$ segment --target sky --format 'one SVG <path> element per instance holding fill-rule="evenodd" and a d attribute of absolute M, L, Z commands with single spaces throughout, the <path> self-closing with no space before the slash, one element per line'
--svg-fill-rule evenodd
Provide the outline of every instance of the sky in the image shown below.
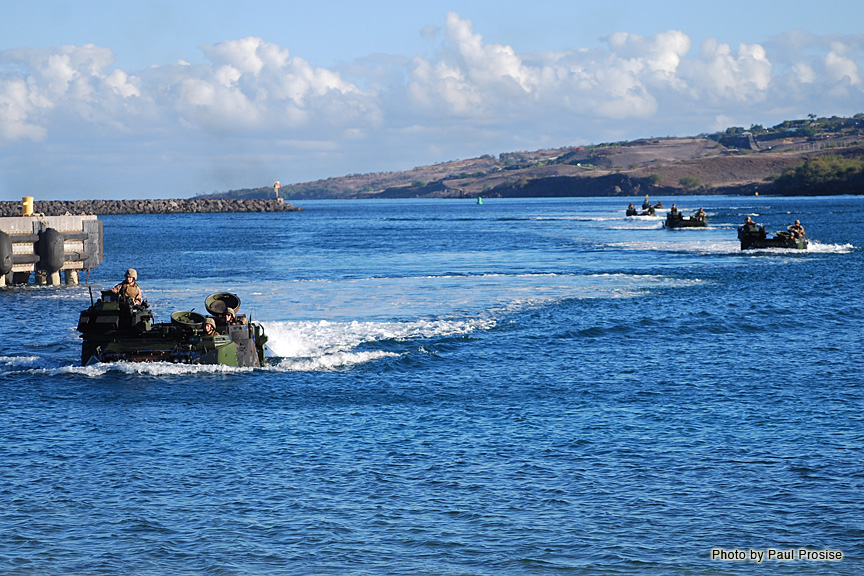
<path fill-rule="evenodd" d="M 179 198 L 228 190 L 304 182 L 357 173 L 387 172 L 484 155 L 668 136 L 689 136 L 756 124 L 768 126 L 809 116 L 851 116 L 864 111 L 864 3 L 850 1 L 742 0 L 606 0 L 597 3 L 578 0 L 379 0 L 353 1 L 235 0 L 0 0 L 0 200 Z"/>

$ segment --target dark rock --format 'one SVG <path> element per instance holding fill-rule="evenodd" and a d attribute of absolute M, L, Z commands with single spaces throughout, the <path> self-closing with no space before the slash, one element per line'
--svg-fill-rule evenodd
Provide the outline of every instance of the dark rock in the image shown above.
<path fill-rule="evenodd" d="M 51 200 L 34 202 L 34 212 L 48 216 L 84 214 L 107 215 L 133 214 L 188 213 L 245 212 L 277 212 L 298 211 L 303 209 L 276 199 L 226 199 L 217 201 L 199 198 L 190 199 L 160 200 L 101 200 L 59 201 Z M 0 205 L 0 217 L 17 216 L 22 215 L 22 202 L 2 201 Z"/>

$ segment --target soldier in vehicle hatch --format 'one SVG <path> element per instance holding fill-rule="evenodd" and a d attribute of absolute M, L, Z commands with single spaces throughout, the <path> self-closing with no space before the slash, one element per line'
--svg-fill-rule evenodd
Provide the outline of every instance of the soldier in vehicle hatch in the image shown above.
<path fill-rule="evenodd" d="M 121 297 L 127 297 L 135 304 L 140 306 L 143 302 L 143 294 L 137 283 L 137 271 L 131 268 L 126 271 L 124 281 L 111 288 L 110 292 L 117 294 Z"/>
<path fill-rule="evenodd" d="M 235 315 L 235 311 L 233 308 L 229 307 L 222 301 L 217 301 L 210 305 L 210 310 L 213 311 L 216 330 L 219 333 L 226 333 L 228 330 L 228 326 L 239 323 Z"/>
<path fill-rule="evenodd" d="M 216 329 L 216 324 L 214 319 L 209 317 L 205 319 L 204 330 L 204 334 L 207 336 L 213 336 L 217 334 Z"/>
<path fill-rule="evenodd" d="M 788 230 L 792 238 L 803 238 L 806 234 L 805 230 L 801 224 L 799 220 L 796 219 L 793 225 L 789 226 Z"/>

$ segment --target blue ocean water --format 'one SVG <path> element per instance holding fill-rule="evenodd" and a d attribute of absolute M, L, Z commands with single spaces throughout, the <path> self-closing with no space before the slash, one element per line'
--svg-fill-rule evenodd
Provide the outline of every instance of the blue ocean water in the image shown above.
<path fill-rule="evenodd" d="M 480 575 L 505 574 L 861 574 L 864 536 L 864 329 L 864 197 L 811 198 L 717 197 L 655 198 L 689 213 L 702 205 L 710 220 L 708 229 L 663 230 L 663 210 L 654 218 L 626 218 L 621 198 L 440 200 L 313 201 L 299 213 L 123 216 L 104 217 L 105 261 L 88 279 L 94 286 L 112 286 L 131 265 L 159 321 L 175 310 L 203 310 L 205 296 L 221 290 L 239 294 L 242 312 L 263 323 L 269 336 L 270 365 L 256 370 L 162 364 L 119 364 L 79 367 L 78 313 L 91 302 L 87 286 L 0 289 L 5 327 L 0 362 L 0 573 L 13 575 L 246 574 Z M 812 243 L 808 251 L 739 250 L 735 229 L 748 215 L 772 232 L 800 218 Z M 842 561 L 797 559 L 800 549 L 843 551 Z M 794 550 L 795 560 L 751 560 L 750 553 Z M 747 560 L 712 559 L 712 550 L 735 556 L 740 551 Z"/>

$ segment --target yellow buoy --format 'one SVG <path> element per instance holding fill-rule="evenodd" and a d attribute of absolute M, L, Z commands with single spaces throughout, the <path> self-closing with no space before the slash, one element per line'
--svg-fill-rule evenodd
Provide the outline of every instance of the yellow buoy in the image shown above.
<path fill-rule="evenodd" d="M 27 197 L 23 197 L 23 207 L 22 205 L 23 212 L 22 216 L 32 216 L 34 208 L 34 197 L 30 196 L 25 196 Z"/>

